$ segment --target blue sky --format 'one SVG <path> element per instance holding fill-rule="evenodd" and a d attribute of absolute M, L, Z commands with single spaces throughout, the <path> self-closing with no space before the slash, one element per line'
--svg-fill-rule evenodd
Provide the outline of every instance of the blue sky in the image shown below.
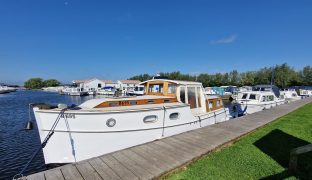
<path fill-rule="evenodd" d="M 0 82 L 17 83 L 21 84 L 30 77 L 55 78 L 67 83 L 73 79 L 84 79 L 94 77 L 105 79 L 124 79 L 136 74 L 178 71 L 185 73 L 206 73 L 225 72 L 235 69 L 240 71 L 255 70 L 262 67 L 286 62 L 294 68 L 299 69 L 306 65 L 311 65 L 312 59 L 312 1 L 276 0 L 237 0 L 233 1 L 173 0 L 115 1 L 89 0 L 0 0 Z"/>

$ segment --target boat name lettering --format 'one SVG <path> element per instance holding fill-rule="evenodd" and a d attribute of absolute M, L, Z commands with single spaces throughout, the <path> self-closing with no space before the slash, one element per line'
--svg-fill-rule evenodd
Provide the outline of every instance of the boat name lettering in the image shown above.
<path fill-rule="evenodd" d="M 119 101 L 119 105 L 121 106 L 130 105 L 130 101 Z"/>
<path fill-rule="evenodd" d="M 67 118 L 65 119 L 70 118 L 75 119 L 75 114 L 69 113 L 65 113 L 67 114 L 63 114 L 62 113 L 61 118 Z"/>

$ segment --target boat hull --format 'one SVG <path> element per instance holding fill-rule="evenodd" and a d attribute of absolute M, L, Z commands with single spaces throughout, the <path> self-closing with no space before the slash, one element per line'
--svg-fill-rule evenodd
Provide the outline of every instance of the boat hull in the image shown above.
<path fill-rule="evenodd" d="M 53 135 L 43 150 L 45 161 L 46 164 L 57 163 L 66 163 L 75 162 L 98 156 L 126 148 L 184 132 L 228 120 L 228 112 L 225 108 L 199 116 L 193 116 L 188 105 L 179 107 L 154 109 L 142 111 L 120 112 L 108 112 L 104 113 L 94 112 L 86 112 L 66 111 L 60 120 Z M 59 113 L 58 111 L 52 112 L 41 110 L 35 107 L 34 110 L 41 140 L 44 140 Z M 107 122 L 112 119 L 117 123 L 112 127 L 108 127 Z M 178 119 L 170 118 L 174 113 L 178 113 Z"/>
<path fill-rule="evenodd" d="M 271 102 L 255 103 L 247 103 L 249 102 L 240 103 L 240 104 L 243 110 L 247 105 L 246 114 L 252 114 L 256 112 L 262 111 L 263 110 L 272 108 L 285 103 L 285 100 L 279 100 L 277 101 Z"/>

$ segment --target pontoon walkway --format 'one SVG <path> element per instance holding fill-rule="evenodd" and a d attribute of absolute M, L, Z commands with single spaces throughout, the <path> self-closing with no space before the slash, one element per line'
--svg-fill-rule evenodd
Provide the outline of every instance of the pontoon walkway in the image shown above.
<path fill-rule="evenodd" d="M 76 180 L 83 179 L 87 180 L 92 179 L 149 179 L 156 178 L 174 169 L 182 166 L 212 151 L 217 148 L 234 141 L 246 134 L 276 119 L 289 113 L 302 106 L 311 102 L 312 98 L 305 98 L 305 99 L 278 106 L 274 108 L 249 115 L 233 120 L 217 124 L 194 130 L 177 135 L 130 148 L 80 162 L 63 166 L 27 176 L 27 179 L 32 180 L 37 179 L 44 179 L 48 180 L 53 179 L 69 179 Z"/>

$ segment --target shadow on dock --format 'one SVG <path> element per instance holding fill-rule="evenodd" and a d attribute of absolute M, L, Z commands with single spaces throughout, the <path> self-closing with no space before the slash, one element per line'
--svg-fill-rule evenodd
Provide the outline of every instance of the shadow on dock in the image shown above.
<path fill-rule="evenodd" d="M 300 155 L 298 161 L 298 170 L 295 174 L 289 171 L 288 170 L 290 155 L 290 151 L 295 148 L 309 144 L 309 142 L 303 140 L 288 134 L 278 129 L 275 129 L 254 143 L 254 145 L 258 148 L 263 152 L 269 156 L 283 167 L 287 169 L 283 172 L 266 177 L 261 179 L 284 179 L 293 176 L 295 176 L 300 179 L 312 179 L 312 152 Z"/>

